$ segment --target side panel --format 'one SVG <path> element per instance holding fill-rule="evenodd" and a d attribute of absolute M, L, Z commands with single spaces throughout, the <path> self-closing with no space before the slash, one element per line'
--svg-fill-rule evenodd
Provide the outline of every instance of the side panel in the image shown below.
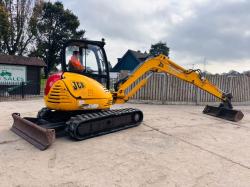
<path fill-rule="evenodd" d="M 112 96 L 110 92 L 102 85 L 96 81 L 92 79 L 85 76 L 73 73 L 64 73 L 61 80 L 54 83 L 47 96 L 45 96 L 45 102 L 47 107 L 51 109 L 58 110 L 70 111 L 75 110 L 85 110 L 102 109 L 106 109 L 111 107 L 112 103 Z"/>

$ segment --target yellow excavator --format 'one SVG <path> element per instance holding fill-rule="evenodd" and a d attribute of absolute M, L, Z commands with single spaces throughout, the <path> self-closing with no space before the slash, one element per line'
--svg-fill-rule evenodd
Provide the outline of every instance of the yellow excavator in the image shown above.
<path fill-rule="evenodd" d="M 222 101 L 219 107 L 210 106 L 206 106 L 203 113 L 228 120 L 237 122 L 243 118 L 243 113 L 238 110 L 234 110 L 231 103 L 232 95 L 222 91 L 202 76 L 200 70 L 187 70 L 175 63 L 167 57 L 163 55 L 156 56 L 148 59 L 143 63 L 129 76 L 117 82 L 113 91 L 109 90 L 110 81 L 109 72 L 109 65 L 104 48 L 105 43 L 104 40 L 100 41 L 80 40 L 68 40 L 65 44 L 62 50 L 61 72 L 51 75 L 46 82 L 45 93 L 44 99 L 46 106 L 39 111 L 36 118 L 29 117 L 21 118 L 20 113 L 12 113 L 14 121 L 11 130 L 41 150 L 47 149 L 54 141 L 56 136 L 64 135 L 68 135 L 74 139 L 81 140 L 137 126 L 143 121 L 143 111 L 134 108 L 110 109 L 113 104 L 122 104 L 129 100 L 139 89 L 145 85 L 152 74 L 158 72 L 166 73 L 188 82 L 213 95 Z M 69 63 L 71 54 L 77 51 L 79 55 L 79 61 L 85 68 L 80 72 L 71 72 Z M 141 80 L 140 77 L 146 73 L 150 73 L 147 77 Z M 128 88 L 132 86 L 133 88 L 129 92 Z M 133 83 L 138 83 L 133 87 Z"/>

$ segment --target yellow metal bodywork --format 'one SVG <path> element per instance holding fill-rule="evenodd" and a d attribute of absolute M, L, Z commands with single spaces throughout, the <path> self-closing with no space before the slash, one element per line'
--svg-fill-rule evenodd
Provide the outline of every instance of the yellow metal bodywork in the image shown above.
<path fill-rule="evenodd" d="M 48 94 L 44 99 L 47 107 L 54 110 L 62 110 L 66 111 L 83 110 L 104 109 L 108 109 L 114 104 L 120 104 L 124 103 L 130 99 L 140 88 L 146 84 L 148 80 L 152 73 L 148 76 L 142 80 L 136 85 L 128 93 L 124 92 L 143 75 L 148 72 L 161 72 L 169 74 L 174 76 L 180 79 L 188 82 L 192 84 L 213 95 L 223 101 L 225 101 L 224 92 L 219 89 L 214 85 L 195 71 L 186 70 L 172 61 L 164 55 L 160 55 L 158 56 L 147 60 L 133 72 L 125 82 L 120 84 L 118 91 L 112 93 L 108 90 L 101 84 L 95 80 L 86 76 L 74 73 L 66 72 L 62 75 L 62 79 L 54 83 Z"/>
<path fill-rule="evenodd" d="M 58 110 L 68 111 L 83 110 L 106 109 L 110 108 L 113 100 L 112 95 L 109 90 L 108 90 L 101 84 L 97 81 L 93 79 L 86 76 L 74 73 L 66 72 L 62 75 L 62 79 L 55 82 L 49 91 L 48 95 L 44 96 L 45 104 L 49 109 Z"/>
<path fill-rule="evenodd" d="M 136 82 L 136 80 L 146 73 L 151 71 L 152 72 L 161 72 L 169 74 L 174 76 L 180 79 L 188 82 L 192 84 L 213 95 L 221 100 L 225 100 L 223 93 L 223 92 L 210 82 L 206 79 L 199 76 L 202 76 L 198 73 L 194 71 L 189 71 L 178 65 L 172 61 L 167 57 L 163 55 L 159 55 L 159 56 L 147 60 L 133 72 L 125 82 L 120 85 L 118 91 L 113 93 L 115 97 L 114 103 L 118 103 L 121 104 L 127 101 L 143 86 L 147 83 L 149 76 L 140 81 L 129 93 L 125 93 L 126 89 L 129 88 L 132 84 Z"/>

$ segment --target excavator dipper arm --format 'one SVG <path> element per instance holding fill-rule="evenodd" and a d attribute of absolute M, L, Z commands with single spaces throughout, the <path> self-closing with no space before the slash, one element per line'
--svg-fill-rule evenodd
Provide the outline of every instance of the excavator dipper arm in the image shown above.
<path fill-rule="evenodd" d="M 117 91 L 113 93 L 114 101 L 116 103 L 123 103 L 129 100 L 140 88 L 146 84 L 149 78 L 153 72 L 166 73 L 174 76 L 180 79 L 190 83 L 211 94 L 221 100 L 222 102 L 219 107 L 208 106 L 204 109 L 203 113 L 218 117 L 232 121 L 238 121 L 242 119 L 244 115 L 241 111 L 232 110 L 231 98 L 232 98 L 231 94 L 224 92 L 218 88 L 208 80 L 201 74 L 200 70 L 187 70 L 177 64 L 164 55 L 160 55 L 150 59 L 146 61 L 141 65 L 123 82 L 118 85 Z M 147 77 L 142 80 L 130 91 L 126 94 L 126 90 L 138 79 L 147 72 L 152 72 Z"/>

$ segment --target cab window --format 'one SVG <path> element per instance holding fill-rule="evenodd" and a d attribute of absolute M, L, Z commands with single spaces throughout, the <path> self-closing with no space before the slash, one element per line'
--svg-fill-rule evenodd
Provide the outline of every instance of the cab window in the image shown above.
<path fill-rule="evenodd" d="M 75 53 L 78 52 L 78 53 L 77 57 L 79 61 L 84 67 L 84 69 L 82 73 L 89 73 L 102 75 L 106 75 L 106 71 L 104 59 L 102 51 L 99 46 L 88 45 L 84 47 L 73 46 L 69 46 L 66 48 L 65 55 L 65 59 L 67 71 L 70 71 L 69 64 L 70 61 L 75 51 Z"/>

